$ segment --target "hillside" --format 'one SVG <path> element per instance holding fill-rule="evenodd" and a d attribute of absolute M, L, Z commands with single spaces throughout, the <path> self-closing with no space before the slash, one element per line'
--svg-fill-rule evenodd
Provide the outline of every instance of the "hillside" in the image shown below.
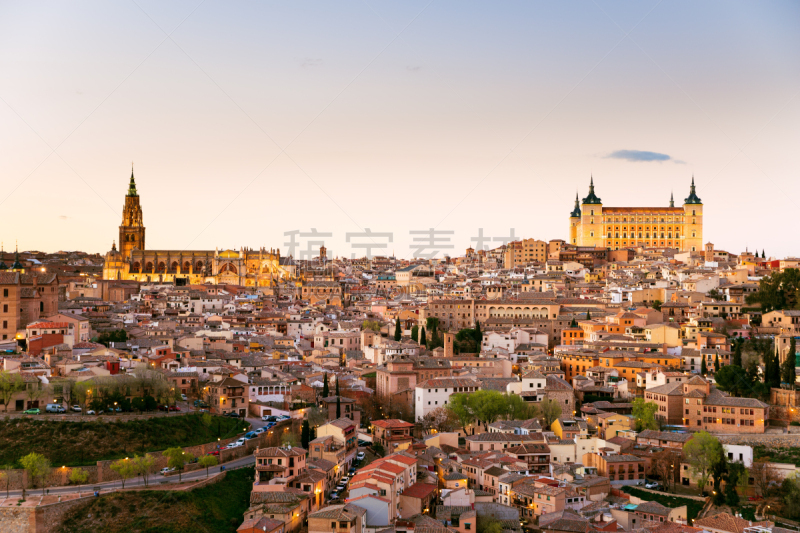
<path fill-rule="evenodd" d="M 238 419 L 214 417 L 209 427 L 203 424 L 199 415 L 186 415 L 134 420 L 126 422 L 103 422 L 92 420 L 69 422 L 38 420 L 31 418 L 6 419 L 0 422 L 0 464 L 17 464 L 22 456 L 35 452 L 45 455 L 53 465 L 80 466 L 93 464 L 99 460 L 115 459 L 146 452 L 162 450 L 172 446 L 190 446 L 234 436 L 244 423 Z"/>
<path fill-rule="evenodd" d="M 65 518 L 57 533 L 208 533 L 222 533 L 235 532 L 242 521 L 244 511 L 249 507 L 249 498 L 254 478 L 254 467 L 228 471 L 223 481 L 190 491 L 130 491 L 114 493 L 90 500 L 87 504 L 72 510 Z"/>

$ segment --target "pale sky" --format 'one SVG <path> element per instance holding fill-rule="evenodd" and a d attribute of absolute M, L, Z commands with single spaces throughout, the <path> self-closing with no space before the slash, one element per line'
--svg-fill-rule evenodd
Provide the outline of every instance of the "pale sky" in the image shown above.
<path fill-rule="evenodd" d="M 0 237 L 8 251 L 18 239 L 21 250 L 106 252 L 116 237 L 133 160 L 150 249 L 287 248 L 285 231 L 329 231 L 328 246 L 334 255 L 364 254 L 346 241 L 346 233 L 391 232 L 394 238 L 383 251 L 410 258 L 411 230 L 453 230 L 450 253 L 461 255 L 481 227 L 487 237 L 508 236 L 566 239 L 576 189 L 585 197 L 591 173 L 605 206 L 665 206 L 673 190 L 678 204 L 687 196 L 692 173 L 705 206 L 705 240 L 731 252 L 766 248 L 767 256 L 800 255 L 795 199 L 800 195 L 797 155 L 800 136 L 800 4 L 794 2 L 428 2 L 144 2 L 0 2 L 0 146 L 2 150 Z"/>

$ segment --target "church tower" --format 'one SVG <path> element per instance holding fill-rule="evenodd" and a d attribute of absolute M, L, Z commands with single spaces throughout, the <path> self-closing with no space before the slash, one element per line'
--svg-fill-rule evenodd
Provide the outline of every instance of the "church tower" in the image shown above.
<path fill-rule="evenodd" d="M 145 228 L 143 225 L 143 217 L 139 197 L 134 179 L 133 166 L 132 167 L 129 188 L 125 198 L 122 221 L 119 230 L 120 251 L 124 260 L 129 260 L 131 251 L 135 249 L 141 250 L 145 250 Z"/>

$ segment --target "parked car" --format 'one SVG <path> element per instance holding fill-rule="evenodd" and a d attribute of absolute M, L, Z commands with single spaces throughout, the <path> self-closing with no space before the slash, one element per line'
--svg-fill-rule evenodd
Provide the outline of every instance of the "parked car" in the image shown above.
<path fill-rule="evenodd" d="M 164 467 L 166 468 L 162 468 L 159 473 L 164 476 L 168 475 L 170 473 L 175 471 L 176 469 L 173 467 Z"/>
<path fill-rule="evenodd" d="M 37 415 L 41 414 L 41 413 L 40 409 L 36 408 L 33 408 L 23 411 L 23 414 L 32 415 Z"/>
<path fill-rule="evenodd" d="M 94 415 L 96 414 L 95 411 L 90 409 L 91 410 L 89 410 L 85 413 L 89 415 Z"/>
<path fill-rule="evenodd" d="M 258 435 L 258 433 L 252 431 L 245 434 L 244 439 L 249 440 L 256 438 Z"/>
<path fill-rule="evenodd" d="M 220 454 L 220 450 L 215 450 L 213 451 L 208 453 L 207 455 L 219 456 Z"/>
<path fill-rule="evenodd" d="M 356 458 L 359 462 L 360 461 L 364 460 L 365 456 L 365 452 L 362 451 L 357 453 Z"/>
<path fill-rule="evenodd" d="M 278 421 L 287 420 L 291 419 L 291 417 L 287 415 L 279 415 L 277 418 Z"/>
<path fill-rule="evenodd" d="M 229 449 L 236 448 L 242 446 L 242 444 L 241 444 L 237 441 L 238 442 L 233 442 L 227 445 L 225 449 Z"/>
<path fill-rule="evenodd" d="M 339 492 L 344 492 L 344 491 L 346 488 L 346 484 L 341 483 L 336 487 L 338 493 Z"/>
<path fill-rule="evenodd" d="M 47 404 L 45 410 L 46 413 L 52 413 L 59 414 L 64 413 L 67 411 L 66 410 L 62 405 L 58 404 Z"/>
<path fill-rule="evenodd" d="M 186 395 L 185 394 L 181 394 L 181 397 L 182 401 L 188 401 L 188 399 Z"/>
<path fill-rule="evenodd" d="M 346 485 L 349 481 L 349 476 L 346 475 L 342 477 L 340 481 L 340 484 L 344 484 Z"/>
<path fill-rule="evenodd" d="M 650 489 L 657 489 L 659 485 L 657 482 L 650 482 L 652 483 L 647 483 L 645 484 L 645 488 Z"/>
<path fill-rule="evenodd" d="M 200 400 L 198 399 L 193 402 L 194 407 L 201 407 L 208 408 L 209 406 L 207 403 L 202 400 Z"/>
<path fill-rule="evenodd" d="M 160 411 L 168 411 L 169 409 L 170 408 L 166 405 L 158 405 L 157 409 Z"/>
<path fill-rule="evenodd" d="M 259 428 L 256 428 L 254 431 L 257 435 L 260 434 L 264 433 L 267 430 L 263 427 Z"/>
<path fill-rule="evenodd" d="M 178 411 L 182 411 L 181 410 L 178 406 L 174 405 L 170 405 L 168 409 L 170 412 Z"/>
<path fill-rule="evenodd" d="M 72 411 L 75 412 L 80 412 L 82 411 L 81 407 L 77 405 L 73 405 L 71 408 Z"/>
<path fill-rule="evenodd" d="M 246 440 L 243 436 L 242 438 L 239 438 L 236 442 L 239 446 L 243 446 L 246 442 L 247 438 Z"/>
<path fill-rule="evenodd" d="M 329 497 L 329 501 L 333 501 L 338 500 L 339 496 L 337 492 L 332 492 Z"/>
<path fill-rule="evenodd" d="M 223 416 L 235 418 L 237 418 L 239 417 L 238 413 L 234 411 L 229 411 L 231 412 L 225 412 Z"/>
<path fill-rule="evenodd" d="M 266 415 L 262 416 L 262 421 L 269 422 L 273 422 L 277 421 L 277 416 L 271 415 Z"/>

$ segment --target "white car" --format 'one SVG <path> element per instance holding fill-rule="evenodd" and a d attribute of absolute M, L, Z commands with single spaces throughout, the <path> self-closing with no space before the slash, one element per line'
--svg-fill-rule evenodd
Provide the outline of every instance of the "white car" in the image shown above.
<path fill-rule="evenodd" d="M 263 433 L 265 432 L 265 428 L 261 427 L 253 430 L 254 433 L 259 434 Z"/>
<path fill-rule="evenodd" d="M 80 406 L 78 405 L 73 405 L 71 408 L 72 411 L 75 412 L 81 412 L 82 410 Z"/>
<path fill-rule="evenodd" d="M 649 483 L 645 484 L 645 488 L 650 489 L 656 489 L 659 485 L 658 483 L 654 482 L 653 483 Z"/>
<path fill-rule="evenodd" d="M 168 474 L 175 471 L 175 468 L 165 467 L 160 470 L 160 475 L 166 476 Z"/>
<path fill-rule="evenodd" d="M 358 461 L 362 461 L 365 457 L 365 452 L 362 451 L 357 453 L 356 458 Z"/>
<path fill-rule="evenodd" d="M 185 394 L 181 394 L 181 397 L 182 401 L 188 401 L 188 399 L 186 395 Z"/>
<path fill-rule="evenodd" d="M 340 481 L 341 484 L 345 484 L 346 485 L 349 481 L 349 476 L 346 475 L 342 477 Z"/>

